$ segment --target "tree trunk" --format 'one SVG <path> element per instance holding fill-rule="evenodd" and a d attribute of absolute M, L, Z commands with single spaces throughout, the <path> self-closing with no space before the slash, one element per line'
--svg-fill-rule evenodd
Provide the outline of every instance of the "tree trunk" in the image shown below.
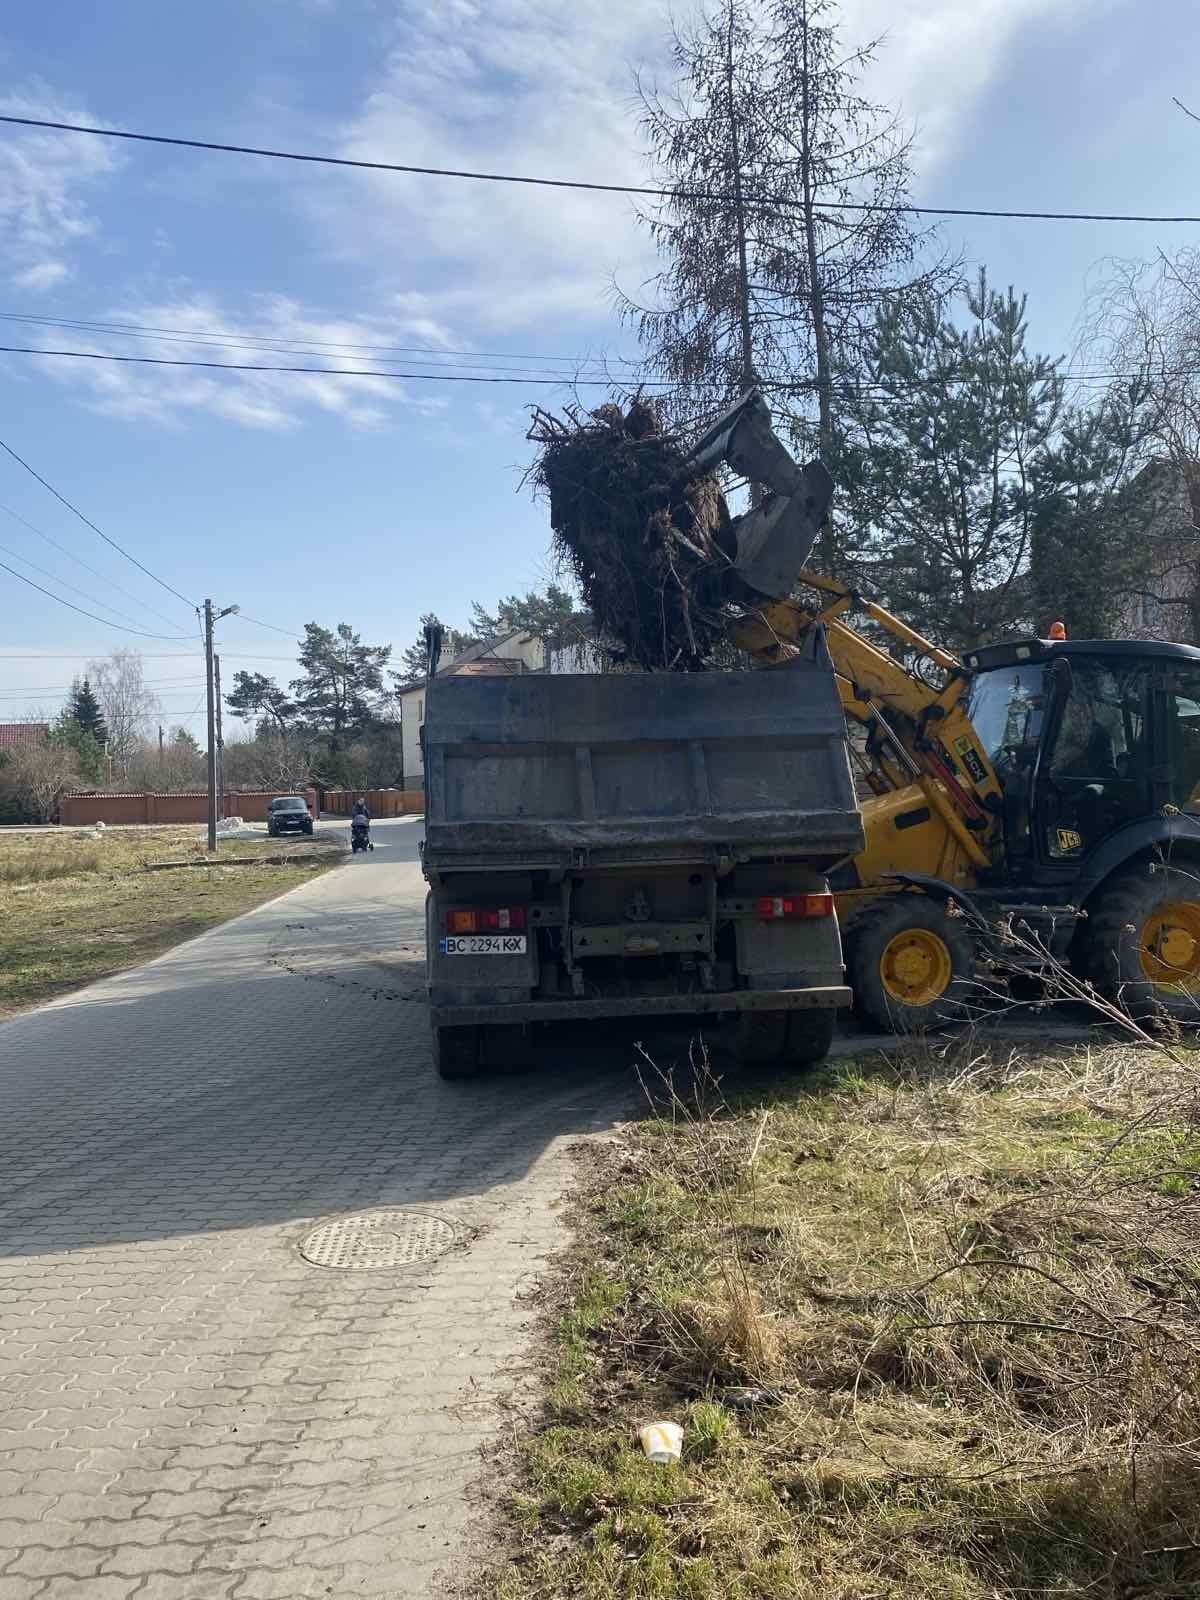
<path fill-rule="evenodd" d="M 802 195 L 808 275 L 808 295 L 814 341 L 818 411 L 818 456 L 828 466 L 832 456 L 833 434 L 831 359 L 816 229 L 812 139 L 812 104 L 808 10 L 806 3 L 802 9 L 801 147 L 800 152 Z M 819 565 L 822 572 L 831 573 L 834 563 L 833 526 L 828 519 L 818 538 Z"/>
<path fill-rule="evenodd" d="M 738 255 L 738 279 L 737 288 L 741 346 L 741 388 L 744 393 L 755 387 L 757 382 L 753 353 L 753 338 L 750 313 L 750 292 L 740 145 L 735 105 L 733 40 L 734 36 L 734 6 L 730 0 L 726 41 L 726 85 Z M 751 505 L 759 504 L 763 496 L 763 485 L 751 481 L 749 488 Z"/>

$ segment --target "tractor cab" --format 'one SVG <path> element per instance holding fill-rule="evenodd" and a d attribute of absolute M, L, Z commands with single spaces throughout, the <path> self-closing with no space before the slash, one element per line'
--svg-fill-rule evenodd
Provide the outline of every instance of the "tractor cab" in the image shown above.
<path fill-rule="evenodd" d="M 1171 808 L 1196 815 L 1196 838 L 1200 843 L 1200 649 L 1162 641 L 1027 639 L 984 647 L 963 656 L 972 676 L 968 714 L 1003 786 L 1005 876 L 1032 886 L 1070 885 L 1082 877 L 1096 852 Z"/>

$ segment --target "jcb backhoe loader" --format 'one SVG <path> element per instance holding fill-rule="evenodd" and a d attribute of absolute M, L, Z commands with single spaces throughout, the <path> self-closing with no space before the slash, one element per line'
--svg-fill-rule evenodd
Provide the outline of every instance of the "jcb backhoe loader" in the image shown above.
<path fill-rule="evenodd" d="M 818 573 L 804 571 L 782 598 L 779 573 L 755 571 L 729 628 L 732 641 L 766 663 L 784 663 L 818 625 L 825 632 L 846 716 L 865 732 L 866 778 L 874 795 L 863 803 L 866 849 L 832 875 L 856 1007 L 878 1025 L 913 1028 L 944 1020 L 975 992 L 1045 969 L 1044 951 L 1138 1016 L 1157 1010 L 1200 1019 L 1200 650 L 1180 644 L 1119 640 L 1071 640 L 1057 624 L 1050 639 L 1021 639 L 955 655 L 928 641 L 870 599 Z M 698 459 L 721 460 L 740 409 L 754 412 L 764 404 L 751 394 L 702 441 Z M 939 682 L 936 688 L 847 620 L 863 616 Z M 785 471 L 758 480 L 787 494 L 793 478 Z M 821 599 L 808 609 L 793 596 L 797 586 L 815 590 Z M 770 527 L 770 497 L 751 514 Z"/>

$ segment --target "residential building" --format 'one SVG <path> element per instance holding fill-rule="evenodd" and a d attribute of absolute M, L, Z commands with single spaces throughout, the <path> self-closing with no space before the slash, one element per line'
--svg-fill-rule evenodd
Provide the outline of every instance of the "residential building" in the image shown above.
<path fill-rule="evenodd" d="M 44 742 L 49 733 L 49 724 L 44 722 L 9 722 L 0 724 L 0 751 L 6 751 L 33 748 Z"/>
<path fill-rule="evenodd" d="M 1124 595 L 1114 631 L 1118 637 L 1157 639 L 1194 644 L 1200 643 L 1200 537 L 1184 472 L 1165 461 L 1154 461 L 1144 468 L 1127 488 L 1148 505 L 1148 524 L 1139 542 L 1141 555 L 1137 576 Z"/>
<path fill-rule="evenodd" d="M 440 666 L 438 676 L 453 675 L 491 676 L 545 670 L 547 653 L 543 642 L 535 636 L 522 630 L 513 630 L 506 634 L 470 647 L 453 660 Z M 402 736 L 403 783 L 406 790 L 424 788 L 424 769 L 420 733 L 424 720 L 427 680 L 421 677 L 398 686 L 397 697 L 400 707 Z"/>

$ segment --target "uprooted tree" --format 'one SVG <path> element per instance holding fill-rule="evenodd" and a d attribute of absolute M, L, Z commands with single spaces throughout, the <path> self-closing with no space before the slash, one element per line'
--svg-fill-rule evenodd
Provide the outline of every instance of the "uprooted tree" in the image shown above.
<path fill-rule="evenodd" d="M 655 407 L 636 397 L 626 411 L 611 403 L 587 415 L 571 409 L 560 417 L 536 410 L 528 437 L 541 448 L 529 475 L 536 489 L 547 494 L 557 553 L 578 584 L 599 636 L 629 663 L 648 669 L 695 669 L 703 666 L 724 634 L 717 583 L 734 553 L 728 509 L 715 476 L 689 468 L 680 438 L 663 430 Z"/>

